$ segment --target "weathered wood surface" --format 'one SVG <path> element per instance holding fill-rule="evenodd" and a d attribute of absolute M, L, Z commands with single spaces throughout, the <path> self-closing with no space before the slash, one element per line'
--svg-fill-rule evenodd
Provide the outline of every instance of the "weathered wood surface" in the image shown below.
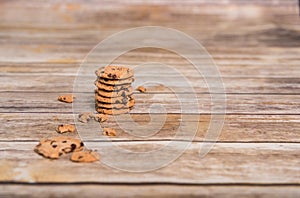
<path fill-rule="evenodd" d="M 257 94 L 251 95 L 238 94 L 236 95 L 227 95 L 227 99 L 226 103 L 227 107 L 226 112 L 228 114 L 271 114 L 269 115 L 278 114 L 292 114 L 299 115 L 300 101 L 300 95 L 255 95 Z M 130 113 L 148 113 L 151 104 L 159 104 L 163 103 L 167 113 L 185 113 L 196 114 L 199 112 L 204 114 L 225 112 L 220 110 L 212 111 L 213 105 L 209 94 L 199 94 L 194 96 L 193 94 L 177 94 L 178 98 L 173 94 L 165 94 L 161 93 L 149 94 L 135 94 L 136 103 L 135 107 Z M 68 104 L 57 101 L 58 93 L 39 93 L 37 94 L 33 92 L 29 93 L 27 92 L 23 93 L 17 92 L 2 92 L 0 100 L 1 101 L 0 108 L 0 113 L 32 113 L 36 112 L 43 113 L 73 113 L 72 104 Z M 84 99 L 77 104 L 83 106 L 78 109 L 74 109 L 75 113 L 79 113 L 83 112 L 89 107 L 94 105 L 94 93 L 81 94 L 80 97 Z M 198 102 L 198 110 L 196 105 L 193 101 Z M 195 99 L 190 99 L 192 97 Z"/>
<path fill-rule="evenodd" d="M 233 196 L 236 197 L 244 197 L 248 198 L 255 196 L 264 198 L 268 198 L 271 196 L 275 198 L 283 198 L 281 197 L 293 198 L 299 196 L 299 192 L 296 185 L 284 186 L 276 185 L 278 186 L 262 186 L 244 185 L 240 186 L 232 185 L 203 185 L 205 186 L 197 185 L 173 185 L 169 184 L 161 185 L 146 184 L 140 185 L 127 185 L 117 184 L 113 185 L 97 184 L 79 184 L 63 184 L 41 185 L 16 184 L 0 185 L 0 196 L 7 197 L 13 196 L 36 197 L 38 198 L 43 197 L 56 197 L 58 194 L 65 197 L 75 197 L 79 195 L 86 197 L 96 197 L 100 195 L 103 197 L 116 197 L 117 194 L 120 197 L 145 197 L 145 195 L 149 195 L 155 197 L 209 197 L 222 197 L 229 198 Z"/>
<path fill-rule="evenodd" d="M 164 168 L 139 174 L 118 170 L 113 170 L 109 167 L 99 162 L 91 164 L 79 164 L 70 162 L 67 156 L 63 159 L 51 161 L 44 158 L 31 151 L 38 142 L 3 142 L 1 152 L 1 181 L 8 181 L 31 182 L 77 182 L 130 183 L 162 183 L 195 184 L 233 184 L 237 183 L 252 184 L 300 184 L 298 168 L 299 164 L 299 153 L 300 145 L 293 143 L 242 143 L 217 143 L 205 158 L 201 159 L 198 154 L 201 143 L 194 143 L 186 150 L 184 154 L 175 161 Z M 88 144 L 100 149 L 103 153 L 108 152 L 114 146 L 118 146 L 138 152 L 147 150 L 151 151 L 166 145 L 169 141 L 163 142 L 117 142 L 112 145 L 94 142 Z M 164 158 L 171 153 L 165 153 L 158 157 Z M 108 157 L 103 154 L 102 158 Z M 145 158 L 145 163 L 149 163 Z"/>
<path fill-rule="evenodd" d="M 227 115 L 225 118 L 224 126 L 219 138 L 218 137 L 218 142 L 300 142 L 300 135 L 299 131 L 300 125 L 300 115 Z M 74 123 L 74 118 L 73 114 L 50 113 L 11 113 L 0 116 L 0 122 L 3 123 L 0 129 L 0 141 L 37 141 L 41 138 L 56 135 L 55 128 L 62 123 Z M 120 135 L 111 139 L 111 141 L 125 141 L 142 140 L 157 141 L 172 140 L 180 123 L 180 115 L 176 114 L 169 114 L 161 130 L 156 134 L 147 138 L 148 139 L 136 137 L 124 132 L 120 129 L 118 131 Z M 186 115 L 187 122 L 186 126 L 189 127 L 189 123 L 194 124 L 200 120 L 198 131 L 193 141 L 202 141 L 207 130 L 210 119 L 210 115 Z M 132 117 L 134 121 L 140 124 L 147 124 L 150 119 L 147 114 L 133 114 Z M 118 125 L 114 124 L 111 118 L 104 126 L 113 126 L 119 129 Z M 155 121 L 164 115 L 151 115 L 157 117 Z M 180 138 L 183 140 L 186 138 L 182 137 Z M 159 126 L 158 124 L 153 126 Z"/>
<path fill-rule="evenodd" d="M 4 92 L 7 91 L 11 91 L 12 87 L 15 89 L 15 93 L 28 91 L 29 92 L 37 91 L 40 92 L 71 92 L 73 89 L 74 81 L 75 77 L 71 76 L 64 76 L 60 74 L 50 78 L 46 77 L 52 74 L 42 75 L 39 74 L 27 76 L 26 74 L 12 74 L 1 77 L 0 91 Z M 242 94 L 253 93 L 270 94 L 274 93 L 285 94 L 300 94 L 300 85 L 299 78 L 249 78 L 245 77 L 235 78 L 228 78 L 224 77 L 223 80 L 227 93 L 238 93 Z M 189 77 L 189 81 L 194 88 L 195 92 L 200 93 L 207 93 L 208 91 L 207 85 L 205 83 L 204 79 L 195 76 L 193 77 Z M 168 81 L 171 85 L 170 88 L 175 89 L 178 93 L 190 92 L 187 88 L 182 85 L 176 83 L 177 77 L 162 76 L 164 81 Z M 154 74 L 151 76 L 145 76 L 145 79 L 153 80 L 157 78 Z M 149 92 L 162 92 L 162 90 L 149 88 Z M 83 83 L 81 85 L 83 91 L 87 85 Z M 92 76 L 88 78 L 96 79 Z"/>
<path fill-rule="evenodd" d="M 56 0 L 47 2 L 35 0 L 25 1 L 18 0 L 12 1 L 0 1 L 0 143 L 0 196 L 11 196 L 16 195 L 44 197 L 69 196 L 96 196 L 100 194 L 107 197 L 150 196 L 184 196 L 231 197 L 235 196 L 248 197 L 300 197 L 300 158 L 299 154 L 300 130 L 300 26 L 297 0 L 275 1 L 264 1 L 258 0 L 247 2 L 243 0 L 215 1 L 200 0 L 182 1 L 170 1 L 162 0 L 145 2 L 140 0 L 128 1 L 87 1 L 79 0 L 64 2 Z M 146 62 L 162 62 L 177 69 L 188 78 L 194 87 L 200 104 L 200 119 L 190 102 L 185 102 L 187 120 L 186 129 L 193 124 L 199 124 L 199 128 L 191 146 L 180 158 L 165 168 L 141 174 L 120 171 L 106 166 L 100 162 L 93 164 L 73 164 L 66 157 L 57 161 L 50 161 L 34 153 L 33 148 L 40 138 L 56 135 L 55 126 L 62 123 L 74 123 L 72 105 L 60 103 L 56 100 L 58 95 L 72 92 L 73 84 L 78 68 L 88 52 L 97 44 L 108 36 L 121 30 L 146 25 L 158 25 L 177 29 L 186 33 L 201 42 L 214 59 L 223 78 L 227 100 L 227 106 L 224 127 L 213 150 L 202 160 L 197 156 L 209 124 L 212 105 L 205 80 L 198 77 L 193 68 L 177 55 L 164 50 L 148 49 L 135 50 L 115 59 L 114 64 L 137 65 Z M 138 150 L 157 147 L 175 139 L 174 135 L 180 120 L 180 110 L 174 96 L 168 90 L 154 86 L 148 88 L 149 94 L 136 94 L 137 104 L 132 116 L 137 123 L 145 124 L 150 120 L 146 112 L 151 103 L 164 103 L 168 109 L 167 121 L 158 134 L 145 138 L 132 136 L 118 128 L 112 119 L 104 125 L 116 127 L 119 135 L 111 140 L 122 147 Z M 159 71 L 159 76 L 168 80 L 177 91 L 188 96 L 189 90 L 176 81 L 176 77 L 167 71 Z M 147 79 L 158 77 L 158 71 L 148 69 L 141 73 L 137 73 L 135 77 Z M 100 56 L 94 58 L 91 64 L 101 61 Z M 92 99 L 82 103 L 86 105 L 93 105 Z M 176 141 L 185 141 L 188 137 L 181 137 Z M 161 114 L 154 114 L 155 118 L 161 118 Z M 94 78 L 93 73 L 85 78 Z M 207 78 L 217 77 L 212 75 Z"/>

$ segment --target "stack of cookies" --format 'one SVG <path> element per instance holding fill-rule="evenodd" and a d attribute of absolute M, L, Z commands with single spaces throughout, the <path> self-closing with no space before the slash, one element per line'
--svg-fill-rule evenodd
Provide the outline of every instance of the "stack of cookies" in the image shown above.
<path fill-rule="evenodd" d="M 135 101 L 132 95 L 133 93 L 133 88 L 131 84 L 134 80 L 134 73 L 132 69 L 120 66 L 107 66 L 104 68 L 100 68 L 96 71 L 97 79 L 95 82 L 96 87 L 95 94 L 96 112 L 104 114 L 115 115 L 127 113 L 133 108 Z"/>

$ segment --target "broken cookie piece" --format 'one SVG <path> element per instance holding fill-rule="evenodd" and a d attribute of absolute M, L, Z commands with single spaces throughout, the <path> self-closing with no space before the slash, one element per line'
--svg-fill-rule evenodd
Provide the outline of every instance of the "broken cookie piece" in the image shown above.
<path fill-rule="evenodd" d="M 54 159 L 58 159 L 61 155 L 77 151 L 81 151 L 82 150 L 84 146 L 83 142 L 79 139 L 69 137 L 65 136 L 58 136 L 60 137 L 56 137 L 41 139 L 39 143 L 34 149 L 35 152 L 41 155 L 46 158 Z"/>
<path fill-rule="evenodd" d="M 104 128 L 103 131 L 103 135 L 109 136 L 112 137 L 116 136 L 117 134 L 115 130 L 116 129 L 110 128 Z"/>
<path fill-rule="evenodd" d="M 87 123 L 90 119 L 94 117 L 94 114 L 91 112 L 83 112 L 85 113 L 81 113 L 78 118 L 78 122 L 79 121 L 83 123 Z"/>
<path fill-rule="evenodd" d="M 94 114 L 94 120 L 98 122 L 103 122 L 107 121 L 108 118 L 107 115 L 103 114 Z"/>
<path fill-rule="evenodd" d="M 104 122 L 108 119 L 107 115 L 103 114 L 95 113 L 97 114 L 95 114 L 91 112 L 84 112 L 86 113 L 81 113 L 78 118 L 79 121 L 83 123 L 87 123 L 88 122 L 92 119 L 93 119 L 98 122 Z"/>
<path fill-rule="evenodd" d="M 68 132 L 73 133 L 77 130 L 76 129 L 75 125 L 71 124 L 60 124 L 62 125 L 57 126 L 56 130 L 57 132 L 63 134 L 61 133 L 66 133 Z"/>
<path fill-rule="evenodd" d="M 74 162 L 85 163 L 89 163 L 93 162 L 98 161 L 100 157 L 99 157 L 98 153 L 90 150 L 88 151 L 83 151 L 73 152 L 71 157 L 70 160 Z"/>
<path fill-rule="evenodd" d="M 58 100 L 62 102 L 68 103 L 72 103 L 75 97 L 75 96 L 71 94 L 66 94 L 68 95 L 62 95 L 58 97 Z"/>
<path fill-rule="evenodd" d="M 138 86 L 136 90 L 142 93 L 145 93 L 146 92 L 146 88 L 142 86 Z"/>

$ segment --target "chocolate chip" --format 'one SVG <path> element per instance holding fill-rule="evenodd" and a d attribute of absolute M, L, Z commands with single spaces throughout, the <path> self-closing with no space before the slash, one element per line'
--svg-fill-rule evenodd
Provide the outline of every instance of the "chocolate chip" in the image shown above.
<path fill-rule="evenodd" d="M 111 77 L 114 79 L 118 78 L 117 77 L 115 74 Z"/>
<path fill-rule="evenodd" d="M 108 77 L 111 77 L 113 75 L 110 73 L 109 72 Z"/>
<path fill-rule="evenodd" d="M 76 144 L 71 144 L 71 149 L 72 151 L 76 149 Z"/>
<path fill-rule="evenodd" d="M 61 152 L 59 152 L 59 156 L 60 156 L 64 153 Z"/>
<path fill-rule="evenodd" d="M 80 147 L 83 147 L 84 145 L 84 143 L 82 141 L 80 144 Z"/>
<path fill-rule="evenodd" d="M 56 145 L 52 145 L 53 148 L 56 148 L 58 146 Z"/>
<path fill-rule="evenodd" d="M 63 141 L 61 142 L 63 143 L 67 143 L 67 141 L 65 140 Z"/>
<path fill-rule="evenodd" d="M 84 156 L 79 156 L 78 159 L 82 159 L 83 157 Z"/>
<path fill-rule="evenodd" d="M 46 142 L 51 141 L 50 143 L 51 145 L 57 141 L 51 140 L 46 140 L 48 141 Z"/>

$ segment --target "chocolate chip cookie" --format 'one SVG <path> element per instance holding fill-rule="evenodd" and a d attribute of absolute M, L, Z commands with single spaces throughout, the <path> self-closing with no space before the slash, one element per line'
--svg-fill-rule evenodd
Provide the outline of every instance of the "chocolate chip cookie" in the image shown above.
<path fill-rule="evenodd" d="M 125 79 L 133 77 L 134 73 L 133 69 L 131 69 L 126 67 L 118 66 L 107 66 L 104 68 L 100 68 L 95 72 L 97 76 L 103 78 L 116 80 L 117 79 Z"/>
<path fill-rule="evenodd" d="M 128 102 L 129 100 L 134 99 L 132 95 L 127 96 L 123 97 L 124 96 L 111 98 L 100 96 L 102 95 L 95 94 L 95 100 L 102 103 L 117 104 L 124 104 Z"/>
<path fill-rule="evenodd" d="M 98 95 L 108 98 L 121 97 L 125 97 L 131 95 L 132 95 L 133 91 L 133 88 L 131 87 L 127 88 L 126 88 L 122 90 L 114 91 L 108 91 L 100 89 L 96 89 L 95 91 Z"/>
<path fill-rule="evenodd" d="M 135 103 L 135 101 L 133 98 L 124 103 L 104 103 L 96 101 L 96 107 L 101 108 L 114 109 L 129 108 L 133 107 Z"/>
<path fill-rule="evenodd" d="M 131 86 L 130 84 L 120 85 L 107 85 L 97 81 L 95 81 L 95 84 L 98 89 L 100 89 L 108 91 L 116 91 L 130 88 Z"/>
<path fill-rule="evenodd" d="M 82 150 L 84 146 L 83 142 L 79 139 L 69 137 L 65 136 L 58 136 L 60 137 L 55 137 L 43 139 L 41 139 L 39 144 L 34 148 L 34 151 L 43 156 L 47 158 L 54 159 L 58 159 L 61 155 L 76 151 L 78 151 Z"/>
<path fill-rule="evenodd" d="M 96 108 L 96 110 L 99 114 L 100 113 L 111 115 L 117 115 L 124 114 L 128 113 L 131 109 L 130 108 L 118 109 L 110 109 L 100 108 Z"/>
<path fill-rule="evenodd" d="M 109 85 L 122 85 L 129 84 L 133 83 L 135 79 L 133 77 L 125 79 L 115 80 L 109 79 L 98 77 L 97 81 L 104 84 Z"/>

